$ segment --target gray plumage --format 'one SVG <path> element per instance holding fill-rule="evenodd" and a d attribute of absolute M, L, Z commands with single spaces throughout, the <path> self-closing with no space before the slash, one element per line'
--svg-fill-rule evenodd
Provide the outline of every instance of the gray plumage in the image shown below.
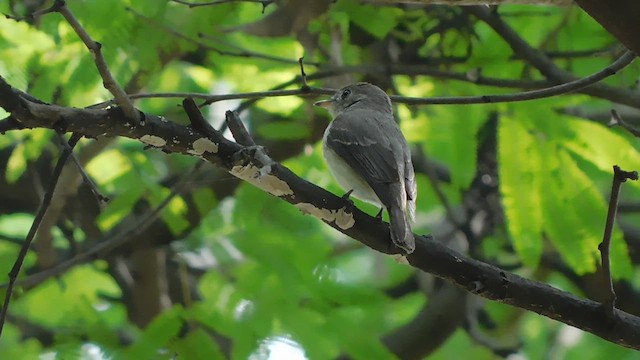
<path fill-rule="evenodd" d="M 386 208 L 390 218 L 391 238 L 395 245 L 412 254 L 415 248 L 415 242 L 410 223 L 414 220 L 417 191 L 414 172 L 409 148 L 407 142 L 394 119 L 390 100 L 386 93 L 376 86 L 368 83 L 356 83 L 343 88 L 330 99 L 318 102 L 315 105 L 327 108 L 334 118 L 324 133 L 323 142 L 323 152 L 330 170 L 340 185 L 347 190 L 353 190 L 352 196 Z"/>

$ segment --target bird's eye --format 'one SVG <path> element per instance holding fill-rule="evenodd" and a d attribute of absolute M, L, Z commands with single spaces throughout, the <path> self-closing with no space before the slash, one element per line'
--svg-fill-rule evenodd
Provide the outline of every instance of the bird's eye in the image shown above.
<path fill-rule="evenodd" d="M 347 98 L 351 93 L 351 90 L 347 89 L 346 89 L 342 92 L 341 97 L 342 101 L 343 100 Z"/>

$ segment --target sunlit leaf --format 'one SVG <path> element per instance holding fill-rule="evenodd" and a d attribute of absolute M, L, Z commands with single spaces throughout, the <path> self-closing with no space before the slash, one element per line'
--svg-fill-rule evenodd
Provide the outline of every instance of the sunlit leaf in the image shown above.
<path fill-rule="evenodd" d="M 541 178 L 539 174 L 542 170 L 543 160 L 536 140 L 518 120 L 504 117 L 499 121 L 498 136 L 498 148 L 500 187 L 502 201 L 510 235 L 516 251 L 527 266 L 536 266 L 542 253 L 543 207 L 541 200 Z"/>
<path fill-rule="evenodd" d="M 26 149 L 24 143 L 20 143 L 15 146 L 7 163 L 6 168 L 5 176 L 8 183 L 15 183 L 25 171 L 27 166 L 27 159 L 25 153 Z"/>
<path fill-rule="evenodd" d="M 575 140 L 566 142 L 563 145 L 579 156 L 597 166 L 600 170 L 611 174 L 613 165 L 617 165 L 624 169 L 632 170 L 637 169 L 640 162 L 640 152 L 635 144 L 627 138 L 614 131 L 594 122 L 565 119 L 565 121 L 570 121 L 570 125 L 573 130 Z M 630 186 L 638 186 L 638 183 L 630 182 Z"/>

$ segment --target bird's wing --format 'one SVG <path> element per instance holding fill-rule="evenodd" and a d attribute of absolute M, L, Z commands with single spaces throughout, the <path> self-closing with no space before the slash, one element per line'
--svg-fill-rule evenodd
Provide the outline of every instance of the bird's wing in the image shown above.
<path fill-rule="evenodd" d="M 407 148 L 405 155 L 405 167 L 404 172 L 405 190 L 407 197 L 407 203 L 408 217 L 412 223 L 415 219 L 415 213 L 417 194 L 417 186 L 415 176 L 414 168 L 411 160 L 410 153 Z"/>
<path fill-rule="evenodd" d="M 383 136 L 376 136 L 374 131 L 367 131 L 366 126 L 362 132 L 355 132 L 346 128 L 346 123 L 340 114 L 334 121 L 330 129 L 327 138 L 328 145 L 359 175 L 368 183 L 383 204 L 388 207 L 391 203 L 391 196 L 390 185 L 399 182 L 399 176 L 398 165 L 388 139 Z M 382 135 L 382 129 L 376 130 Z"/>

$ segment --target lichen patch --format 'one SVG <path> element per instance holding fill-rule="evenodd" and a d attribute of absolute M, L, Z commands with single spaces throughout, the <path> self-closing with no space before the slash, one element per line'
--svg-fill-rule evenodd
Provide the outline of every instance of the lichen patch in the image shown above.
<path fill-rule="evenodd" d="M 344 230 L 348 229 L 354 226 L 355 220 L 352 213 L 345 211 L 345 206 L 337 210 L 333 210 L 324 208 L 319 208 L 309 203 L 299 203 L 294 205 L 299 209 L 305 214 L 309 214 L 319 218 L 325 221 L 335 223 L 339 227 Z"/>
<path fill-rule="evenodd" d="M 166 144 L 166 140 L 160 137 L 154 135 L 150 135 L 146 134 L 141 137 L 140 140 L 141 141 L 146 144 L 151 146 L 158 147 L 162 147 Z"/>
<path fill-rule="evenodd" d="M 271 167 L 267 166 L 260 168 L 251 164 L 243 166 L 238 165 L 233 167 L 230 171 L 231 174 L 246 181 L 267 192 L 275 196 L 293 195 L 293 191 L 286 182 L 271 174 L 270 175 Z"/>
<path fill-rule="evenodd" d="M 202 155 L 206 152 L 217 153 L 218 151 L 218 144 L 214 143 L 214 142 L 207 138 L 199 138 L 193 142 L 192 146 L 193 150 L 187 150 L 187 153 L 198 156 Z"/>

